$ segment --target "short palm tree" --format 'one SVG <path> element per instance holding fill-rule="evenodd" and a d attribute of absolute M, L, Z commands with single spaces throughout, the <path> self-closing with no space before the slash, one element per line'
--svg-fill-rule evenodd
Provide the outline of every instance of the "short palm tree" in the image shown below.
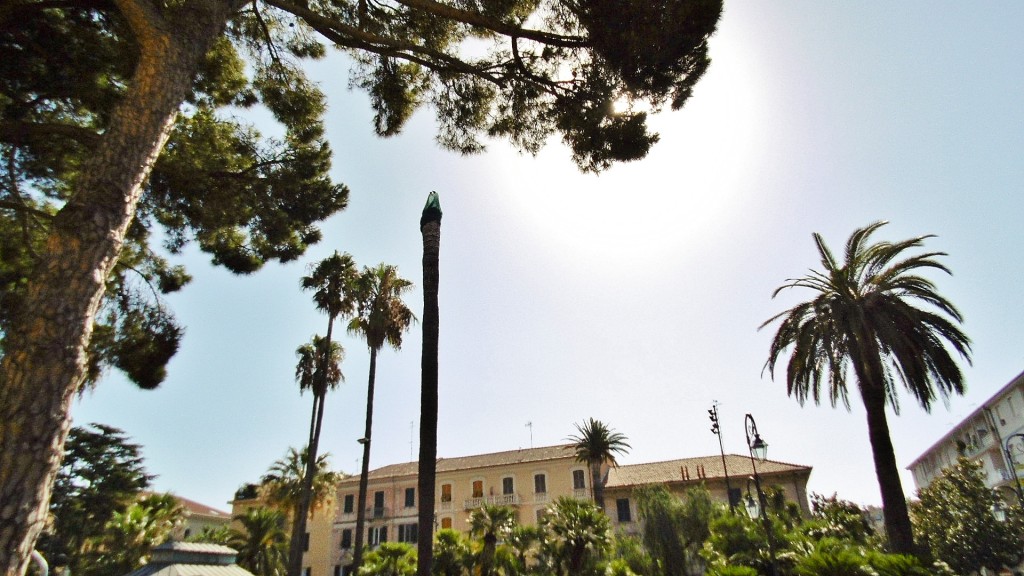
<path fill-rule="evenodd" d="M 964 377 L 948 346 L 970 363 L 970 341 L 956 325 L 963 320 L 956 307 L 936 292 L 934 284 L 918 274 L 927 268 L 951 273 L 937 258 L 946 254 L 934 251 L 908 255 L 907 250 L 920 248 L 928 235 L 897 242 L 870 242 L 871 235 L 886 223 L 877 222 L 855 231 L 847 241 L 843 263 L 839 263 L 818 233 L 813 234 L 823 269 L 789 281 L 774 291 L 773 297 L 788 288 L 807 288 L 816 293 L 813 298 L 767 320 L 761 327 L 780 321 L 765 367 L 774 376 L 775 363 L 790 349 L 786 375 L 788 393 L 802 403 L 809 397 L 819 404 L 824 384 L 833 407 L 840 399 L 849 410 L 847 380 L 851 369 L 867 416 L 869 437 L 884 508 L 885 526 L 892 551 L 908 554 L 913 552 L 913 535 L 887 423 L 886 405 L 899 412 L 897 383 L 901 382 L 927 412 L 936 397 L 947 399 L 951 393 L 964 393 Z M 928 308 L 918 308 L 915 303 L 925 304 Z"/>
<path fill-rule="evenodd" d="M 593 503 L 569 497 L 560 497 L 548 510 L 541 523 L 546 535 L 543 545 L 556 573 L 577 576 L 604 574 L 598 563 L 609 553 L 612 543 L 612 535 L 609 517 Z"/>
<path fill-rule="evenodd" d="M 504 538 L 515 525 L 517 518 L 517 510 L 508 506 L 484 505 L 472 511 L 469 518 L 471 536 L 481 538 L 482 546 L 479 563 L 481 576 L 491 576 L 494 570 L 495 557 L 498 541 Z"/>
<path fill-rule="evenodd" d="M 412 287 L 412 283 L 400 277 L 396 266 L 382 264 L 372 268 L 364 268 L 357 282 L 357 314 L 349 323 L 349 333 L 361 336 L 366 340 L 370 353 L 365 428 L 364 437 L 359 441 L 364 445 L 358 495 L 358 503 L 353 568 L 357 571 L 361 564 L 366 508 L 366 496 L 368 480 L 377 353 L 387 344 L 397 350 L 401 348 L 403 335 L 415 320 L 413 313 L 401 299 Z"/>
<path fill-rule="evenodd" d="M 301 452 L 290 447 L 285 457 L 274 462 L 266 474 L 261 480 L 261 495 L 271 504 L 290 513 L 292 522 L 291 532 L 294 543 L 294 533 L 300 533 L 300 538 L 304 538 L 304 525 L 298 522 L 304 497 L 305 481 L 307 470 L 308 451 L 304 448 Z M 329 470 L 329 455 L 325 453 L 317 458 L 311 485 L 311 495 L 306 511 L 310 516 L 329 502 L 342 475 Z M 300 543 L 299 551 L 303 549 Z"/>
<path fill-rule="evenodd" d="M 286 573 L 287 537 L 283 528 L 284 516 L 278 511 L 270 508 L 258 507 L 247 510 L 244 514 L 236 515 L 233 519 L 241 524 L 241 529 L 232 529 L 229 545 L 238 551 L 237 564 L 257 576 L 282 576 Z"/>
<path fill-rule="evenodd" d="M 606 464 L 617 467 L 616 454 L 625 454 L 631 447 L 626 441 L 626 436 L 613 430 L 601 421 L 591 418 L 583 424 L 575 424 L 578 434 L 568 438 L 572 445 L 577 461 L 587 464 L 591 470 L 592 490 L 594 501 L 600 509 L 604 511 L 604 499 L 603 495 L 605 479 L 601 468 Z"/>
<path fill-rule="evenodd" d="M 397 543 L 385 542 L 366 555 L 365 563 L 358 571 L 358 576 L 413 576 L 416 572 L 416 551 L 411 545 L 404 543 Z"/>
<path fill-rule="evenodd" d="M 472 567 L 472 554 L 470 544 L 465 535 L 460 531 L 442 528 L 435 534 L 432 573 L 438 576 L 462 576 L 469 573 Z"/>

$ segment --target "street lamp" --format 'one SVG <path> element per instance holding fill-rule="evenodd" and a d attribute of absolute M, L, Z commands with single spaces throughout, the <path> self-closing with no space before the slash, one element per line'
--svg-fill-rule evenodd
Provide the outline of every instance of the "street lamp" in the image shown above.
<path fill-rule="evenodd" d="M 760 477 L 757 470 L 755 459 L 763 463 L 766 459 L 768 444 L 759 435 L 755 421 L 751 414 L 745 414 L 745 427 L 746 437 L 755 486 L 758 498 L 759 510 L 754 508 L 752 500 L 749 495 L 749 488 L 748 486 L 747 510 L 753 519 L 759 512 L 764 528 L 768 545 L 772 576 L 777 576 L 777 571 L 771 524 L 767 514 L 767 501 L 761 486 Z"/>
<path fill-rule="evenodd" d="M 1024 490 L 1022 490 L 1021 484 L 1016 469 L 1016 465 L 1010 450 L 1010 443 L 1015 438 L 1020 438 L 1024 441 L 1024 433 L 1016 433 L 1008 436 L 1005 441 L 1003 447 L 1008 466 L 1009 466 L 1014 480 L 1014 486 L 1020 505 L 1024 508 Z"/>
<path fill-rule="evenodd" d="M 1001 496 L 996 492 L 996 499 L 992 506 L 992 513 L 995 520 L 999 522 L 1005 522 L 1007 516 L 1006 509 L 1003 503 Z"/>

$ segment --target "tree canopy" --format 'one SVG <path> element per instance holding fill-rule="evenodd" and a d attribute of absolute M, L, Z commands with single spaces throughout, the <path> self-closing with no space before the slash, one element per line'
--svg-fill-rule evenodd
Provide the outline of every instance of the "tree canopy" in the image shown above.
<path fill-rule="evenodd" d="M 50 506 L 53 523 L 51 528 L 39 544 L 39 548 L 55 566 L 68 566 L 74 574 L 90 562 L 87 543 L 102 536 L 106 525 L 115 515 L 124 511 L 149 485 L 152 478 L 144 469 L 140 446 L 131 442 L 122 430 L 109 426 L 95 423 L 84 427 L 75 427 L 70 431 L 62 464 L 56 480 Z"/>
<path fill-rule="evenodd" d="M 437 111 L 439 144 L 464 153 L 481 151 L 487 138 L 502 138 L 531 153 L 559 134 L 582 170 L 599 171 L 615 162 L 641 159 L 658 139 L 648 130 L 646 109 L 681 108 L 709 64 L 707 42 L 722 12 L 721 0 L 457 0 L 314 1 L 252 0 L 11 0 L 0 6 L 0 341 L 0 501 L 17 503 L 0 511 L 0 567 L 6 576 L 21 575 L 40 530 L 69 425 L 71 395 L 113 365 L 143 387 L 159 386 L 184 332 L 160 297 L 187 284 L 188 273 L 165 258 L 193 243 L 231 271 L 248 274 L 271 260 L 294 260 L 321 237 L 316 224 L 347 205 L 348 189 L 327 177 L 331 153 L 322 133 L 323 96 L 301 71 L 301 60 L 322 57 L 330 45 L 346 52 L 355 63 L 352 84 L 370 94 L 377 134 L 396 135 L 415 109 L 428 104 Z M 282 128 L 283 136 L 268 138 L 236 116 L 257 105 L 267 108 Z"/>

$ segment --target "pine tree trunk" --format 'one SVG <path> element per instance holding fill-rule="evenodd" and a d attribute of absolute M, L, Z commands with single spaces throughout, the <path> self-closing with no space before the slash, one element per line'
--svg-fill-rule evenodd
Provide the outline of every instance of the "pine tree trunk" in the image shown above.
<path fill-rule="evenodd" d="M 433 561 L 433 528 L 435 507 L 438 406 L 439 402 L 438 381 L 439 312 L 438 301 L 439 279 L 439 257 L 441 212 L 438 204 L 436 210 L 432 209 L 431 200 L 437 201 L 436 193 L 432 193 L 421 219 L 421 232 L 423 240 L 423 285 L 424 297 L 423 320 L 423 346 L 421 360 L 421 397 L 420 442 L 418 465 L 418 545 L 417 576 L 431 576 Z"/>
<path fill-rule="evenodd" d="M 366 507 L 370 453 L 376 362 L 377 350 L 371 347 L 368 383 L 366 419 L 363 441 L 363 452 L 358 495 L 358 501 L 354 556 L 352 566 L 353 573 L 357 572 L 362 563 L 366 513 Z"/>
<path fill-rule="evenodd" d="M 151 5 L 124 0 L 118 4 L 128 19 L 140 48 L 139 61 L 129 88 L 76 183 L 71 198 L 55 217 L 45 250 L 29 279 L 24 305 L 10 325 L 0 366 L 0 570 L 3 576 L 21 576 L 26 570 L 28 559 L 46 519 L 52 485 L 59 468 L 70 423 L 70 402 L 84 379 L 87 346 L 108 275 L 116 263 L 145 182 L 171 128 L 175 114 L 188 93 L 202 57 L 222 31 L 234 2 L 201 1 L 160 13 Z"/>

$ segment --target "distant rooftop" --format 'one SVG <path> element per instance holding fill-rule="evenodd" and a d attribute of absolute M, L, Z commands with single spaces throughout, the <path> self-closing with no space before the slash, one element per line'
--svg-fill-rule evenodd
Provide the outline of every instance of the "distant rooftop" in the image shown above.
<path fill-rule="evenodd" d="M 497 467 L 530 462 L 537 462 L 561 459 L 574 459 L 575 455 L 572 444 L 565 444 L 553 446 L 513 450 L 486 454 L 449 458 L 438 458 L 436 468 L 437 473 L 489 467 Z M 381 467 L 370 471 L 369 478 L 374 479 L 416 475 L 418 471 L 418 463 L 414 461 Z M 358 475 L 342 480 L 341 484 L 359 481 Z"/>
<path fill-rule="evenodd" d="M 217 544 L 175 542 L 171 541 L 154 548 L 150 562 L 130 573 L 126 576 L 253 576 L 250 572 L 236 565 L 237 550 Z"/>
<path fill-rule="evenodd" d="M 606 486 L 611 487 L 673 482 L 694 481 L 724 477 L 721 455 L 678 459 L 660 462 L 625 465 L 611 469 Z M 451 458 L 438 458 L 437 463 L 437 473 L 489 467 L 498 467 L 530 462 L 537 462 L 562 459 L 576 459 L 572 444 L 514 450 L 493 453 Z M 369 478 L 374 479 L 414 476 L 418 473 L 418 462 L 408 462 L 381 467 L 370 471 Z M 757 464 L 758 473 L 764 475 L 803 472 L 810 475 L 811 467 L 770 460 Z M 725 456 L 729 476 L 735 478 L 753 476 L 749 456 L 730 454 Z M 341 481 L 341 484 L 358 482 L 358 475 Z"/>
<path fill-rule="evenodd" d="M 658 483 L 685 482 L 695 482 L 704 479 L 717 479 L 726 477 L 721 455 L 715 455 L 620 466 L 609 471 L 606 488 L 635 486 Z M 811 473 L 811 467 L 770 460 L 757 463 L 757 473 L 763 476 L 786 473 Z M 744 478 L 754 475 L 749 456 L 729 454 L 725 456 L 729 478 Z"/>

